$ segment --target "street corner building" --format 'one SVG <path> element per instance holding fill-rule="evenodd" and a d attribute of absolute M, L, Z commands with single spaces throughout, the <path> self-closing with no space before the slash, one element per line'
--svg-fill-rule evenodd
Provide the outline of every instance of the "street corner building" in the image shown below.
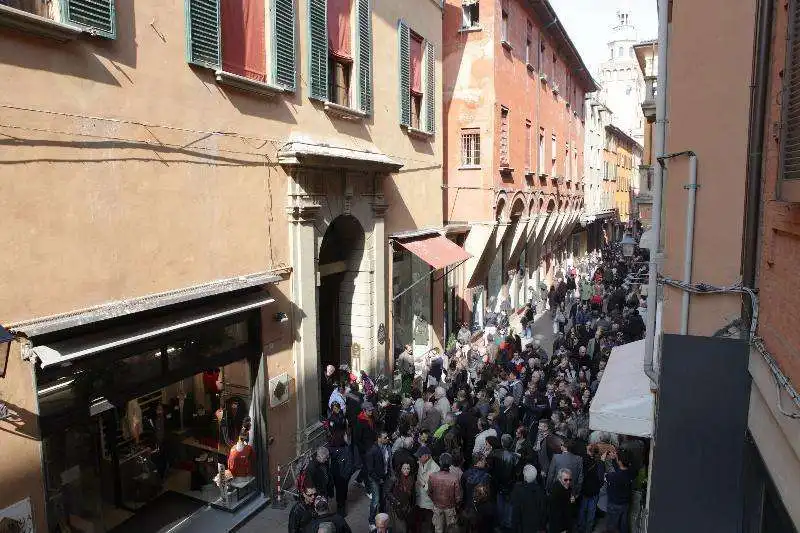
<path fill-rule="evenodd" d="M 337 0 L 182 0 L 178 2 L 94 0 L 12 0 L 0 3 L 0 130 L 4 260 L 0 269 L 0 362 L 1 509 L 43 531 L 156 531 L 170 523 L 190 532 L 231 530 L 264 504 L 273 490 L 276 469 L 315 445 L 322 434 L 321 370 L 330 363 L 378 374 L 391 371 L 393 348 L 411 338 L 425 350 L 442 346 L 444 290 L 433 290 L 439 273 L 466 259 L 467 253 L 443 237 L 442 5 L 436 0 Z"/>
<path fill-rule="evenodd" d="M 484 312 L 497 312 L 506 301 L 516 310 L 538 293 L 541 285 L 550 286 L 557 275 L 593 247 L 581 218 L 585 206 L 584 151 L 586 120 L 583 99 L 598 88 L 548 1 L 506 0 L 501 1 L 449 0 L 445 1 L 443 66 L 445 111 L 444 216 L 448 233 L 471 254 L 464 267 L 448 278 L 447 308 L 453 321 L 471 323 L 474 329 L 484 327 Z"/>

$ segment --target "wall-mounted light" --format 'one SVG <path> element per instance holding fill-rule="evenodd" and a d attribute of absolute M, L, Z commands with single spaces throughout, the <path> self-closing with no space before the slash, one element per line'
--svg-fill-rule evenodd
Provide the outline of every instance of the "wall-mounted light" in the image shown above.
<path fill-rule="evenodd" d="M 273 317 L 274 321 L 280 323 L 287 322 L 288 320 L 288 316 L 286 313 L 282 312 L 278 312 L 273 315 Z"/>
<path fill-rule="evenodd" d="M 6 329 L 0 324 L 0 377 L 5 377 L 10 351 L 11 344 L 14 338 L 13 334 Z"/>

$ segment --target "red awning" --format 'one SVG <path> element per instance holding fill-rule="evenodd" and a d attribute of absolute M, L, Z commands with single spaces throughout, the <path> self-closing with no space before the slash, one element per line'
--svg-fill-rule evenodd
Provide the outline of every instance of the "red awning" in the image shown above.
<path fill-rule="evenodd" d="M 431 266 L 436 270 L 444 268 L 451 265 L 465 261 L 471 257 L 464 249 L 441 235 L 436 234 L 417 238 L 398 240 L 399 244 Z"/>

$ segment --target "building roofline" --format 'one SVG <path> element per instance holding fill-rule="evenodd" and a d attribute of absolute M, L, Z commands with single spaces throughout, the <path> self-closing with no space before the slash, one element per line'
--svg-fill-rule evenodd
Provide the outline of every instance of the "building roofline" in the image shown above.
<path fill-rule="evenodd" d="M 565 29 L 552 6 L 548 0 L 527 0 L 543 23 L 543 29 L 548 29 L 553 28 L 557 31 L 551 33 L 559 43 L 565 46 L 570 56 L 577 64 L 577 69 L 575 69 L 584 85 L 584 89 L 588 92 L 594 92 L 600 89 L 595 81 L 577 49 Z"/>
<path fill-rule="evenodd" d="M 639 148 L 639 150 L 643 151 L 643 147 L 638 142 L 625 132 L 616 126 L 612 124 L 605 125 L 606 130 L 615 135 L 621 137 L 628 142 Z"/>

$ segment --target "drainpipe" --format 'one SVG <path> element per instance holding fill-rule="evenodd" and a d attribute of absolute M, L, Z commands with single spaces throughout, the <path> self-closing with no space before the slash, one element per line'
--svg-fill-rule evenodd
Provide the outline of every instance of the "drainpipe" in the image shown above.
<path fill-rule="evenodd" d="M 693 246 L 695 222 L 696 195 L 697 193 L 697 156 L 693 152 L 689 152 L 689 160 L 690 164 L 689 175 L 689 184 L 683 187 L 689 191 L 686 219 L 685 252 L 684 250 L 684 283 L 690 284 L 691 280 L 693 256 Z M 690 291 L 683 291 L 682 296 L 681 319 L 680 333 L 684 336 L 688 334 Z"/>
<path fill-rule="evenodd" d="M 745 220 L 742 261 L 743 286 L 756 290 L 758 254 L 758 241 L 761 201 L 762 163 L 769 80 L 769 61 L 773 29 L 773 2 L 769 0 L 760 0 L 756 24 L 757 32 L 755 46 L 753 73 L 753 91 L 751 97 L 751 111 L 748 144 L 747 183 L 747 192 L 745 200 Z M 751 306 L 743 303 L 743 316 L 749 324 L 752 319 Z"/>
<path fill-rule="evenodd" d="M 654 173 L 653 194 L 652 227 L 654 238 L 650 256 L 647 305 L 647 319 L 644 362 L 643 367 L 644 371 L 651 381 L 651 387 L 655 389 L 658 385 L 658 380 L 654 368 L 655 333 L 657 311 L 658 267 L 658 257 L 661 245 L 661 222 L 663 187 L 663 165 L 657 165 Z M 662 157 L 666 153 L 667 93 L 668 72 L 667 67 L 668 63 L 669 13 L 669 0 L 658 0 L 658 55 L 659 67 L 657 77 L 655 147 L 657 157 Z"/>

